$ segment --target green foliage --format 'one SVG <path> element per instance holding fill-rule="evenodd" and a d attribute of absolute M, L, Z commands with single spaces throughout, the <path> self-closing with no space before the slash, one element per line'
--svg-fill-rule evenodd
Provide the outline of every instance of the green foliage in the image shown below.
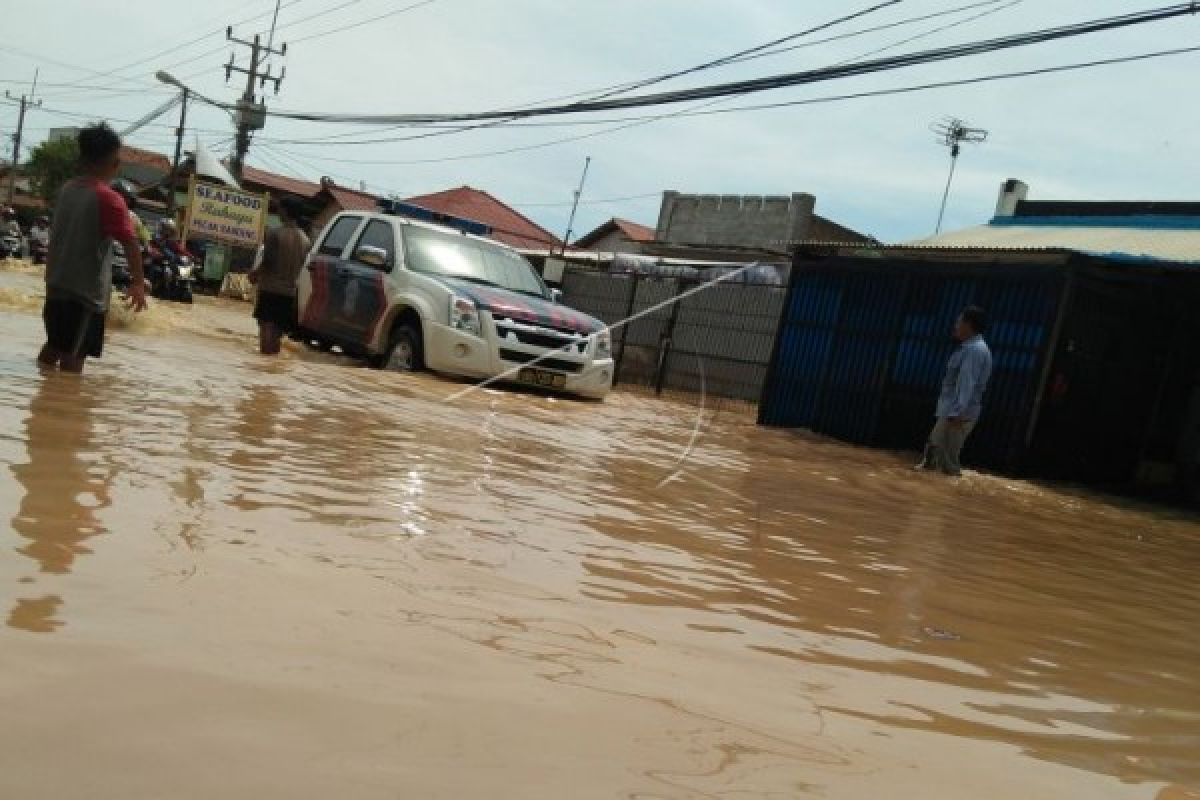
<path fill-rule="evenodd" d="M 45 141 L 33 150 L 27 167 L 35 190 L 50 207 L 56 202 L 59 191 L 64 183 L 77 173 L 79 156 L 77 141 L 72 136 L 53 141 Z"/>

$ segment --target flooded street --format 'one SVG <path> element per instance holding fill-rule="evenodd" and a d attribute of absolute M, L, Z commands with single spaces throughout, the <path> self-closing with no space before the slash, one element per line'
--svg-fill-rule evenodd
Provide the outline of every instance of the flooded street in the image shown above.
<path fill-rule="evenodd" d="M 464 385 L 432 376 L 383 373 L 291 345 L 276 361 L 257 356 L 248 306 L 203 298 L 194 308 L 156 303 L 145 318 L 112 324 L 104 355 L 83 378 L 39 372 L 32 359 L 42 338 L 37 277 L 0 270 L 0 675 L 0 795 L 6 798 L 723 798 L 1200 798 L 1200 524 L 1189 514 L 974 474 L 957 483 L 913 472 L 905 459 L 760 427 L 742 412 L 702 412 L 696 407 L 616 391 L 602 405 L 485 389 L 447 403 Z"/>

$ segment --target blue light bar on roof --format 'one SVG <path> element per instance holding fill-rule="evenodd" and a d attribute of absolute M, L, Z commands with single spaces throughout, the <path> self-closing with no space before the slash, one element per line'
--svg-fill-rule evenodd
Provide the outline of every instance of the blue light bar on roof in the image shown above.
<path fill-rule="evenodd" d="M 378 201 L 383 213 L 437 224 L 453 228 L 462 232 L 486 237 L 492 233 L 492 229 L 489 225 L 473 220 L 427 209 L 417 205 L 397 200 L 384 198 Z"/>

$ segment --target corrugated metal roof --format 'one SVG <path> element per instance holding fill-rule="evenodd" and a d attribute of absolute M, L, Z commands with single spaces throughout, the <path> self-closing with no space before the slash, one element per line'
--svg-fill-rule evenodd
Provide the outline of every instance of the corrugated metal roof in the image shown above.
<path fill-rule="evenodd" d="M 1006 223 L 1002 225 L 982 225 L 906 243 L 911 247 L 965 248 L 999 250 L 1071 251 L 1100 256 L 1119 256 L 1128 258 L 1200 263 L 1200 229 L 1143 228 L 1096 226 Z"/>

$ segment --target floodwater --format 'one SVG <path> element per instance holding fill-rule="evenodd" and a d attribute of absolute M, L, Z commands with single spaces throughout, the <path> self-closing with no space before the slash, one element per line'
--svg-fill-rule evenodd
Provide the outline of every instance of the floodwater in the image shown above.
<path fill-rule="evenodd" d="M 159 304 L 139 320 L 115 319 L 105 356 L 82 377 L 39 373 L 31 358 L 41 340 L 36 277 L 14 270 L 0 272 L 0 629 L 0 796 L 15 798 L 935 798 L 1200 798 L 1200 525 L 1189 515 L 974 474 L 956 482 L 912 472 L 904 459 L 754 426 L 748 417 L 617 392 L 602 404 L 485 390 L 448 402 L 464 386 L 440 378 L 373 372 L 338 357 L 291 348 L 275 361 L 256 356 L 246 305 L 208 300 L 189 308 Z"/>

